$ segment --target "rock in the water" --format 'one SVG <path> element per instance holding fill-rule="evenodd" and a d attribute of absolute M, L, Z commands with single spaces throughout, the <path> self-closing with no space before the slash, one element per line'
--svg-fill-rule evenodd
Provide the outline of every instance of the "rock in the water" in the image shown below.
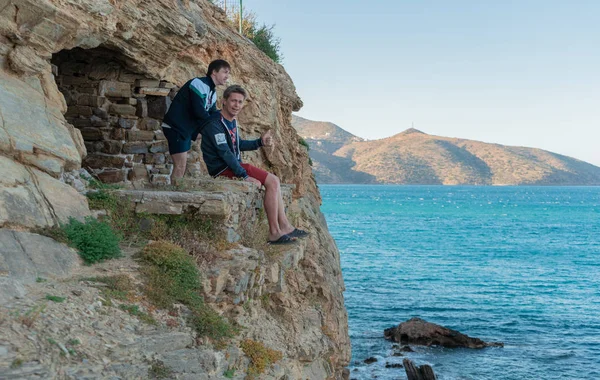
<path fill-rule="evenodd" d="M 365 358 L 364 363 L 369 364 L 373 364 L 371 363 L 377 362 L 377 358 L 374 357 L 370 357 L 366 359 Z"/>
<path fill-rule="evenodd" d="M 386 329 L 384 332 L 384 337 L 389 340 L 403 344 L 412 344 L 428 346 L 441 346 L 451 348 L 459 347 L 474 348 L 483 348 L 491 346 L 498 346 L 502 347 L 504 343 L 494 342 L 485 342 L 480 339 L 470 337 L 457 331 L 436 324 L 430 323 L 422 319 L 416 317 L 402 323 L 397 327 Z"/>
<path fill-rule="evenodd" d="M 385 368 L 403 368 L 403 365 L 399 363 L 392 363 L 386 362 Z"/>

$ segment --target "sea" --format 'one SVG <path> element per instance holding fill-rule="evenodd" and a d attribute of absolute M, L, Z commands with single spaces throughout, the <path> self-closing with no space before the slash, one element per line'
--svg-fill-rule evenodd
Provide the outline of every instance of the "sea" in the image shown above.
<path fill-rule="evenodd" d="M 319 185 L 323 200 L 321 209 L 340 251 L 353 359 L 349 366 L 351 379 L 406 379 L 404 369 L 390 367 L 408 357 L 418 365 L 430 364 L 439 379 L 600 379 L 600 187 L 508 187 L 364 185 Z M 411 346 L 415 352 L 405 352 L 403 357 L 393 355 L 392 343 L 383 339 L 383 331 L 413 317 L 418 317 L 487 341 L 504 343 L 504 347 L 473 349 Z M 378 360 L 367 365 L 364 360 L 372 356 Z"/>

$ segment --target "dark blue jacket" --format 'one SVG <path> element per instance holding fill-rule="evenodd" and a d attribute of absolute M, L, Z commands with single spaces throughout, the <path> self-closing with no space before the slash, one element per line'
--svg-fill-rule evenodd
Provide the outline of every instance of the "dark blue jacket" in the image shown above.
<path fill-rule="evenodd" d="M 237 156 L 234 152 L 233 143 L 227 127 L 224 122 L 222 116 L 218 117 L 214 116 L 201 130 L 202 136 L 201 149 L 206 166 L 210 175 L 215 177 L 228 168 L 238 177 L 245 178 L 248 176 L 245 169 L 241 165 L 241 151 L 245 151 L 256 150 L 262 146 L 262 141 L 260 138 L 255 140 L 240 140 L 236 120 L 232 120 L 236 129 Z"/>
<path fill-rule="evenodd" d="M 211 116 L 215 116 L 218 112 L 216 105 L 217 96 L 212 78 L 208 77 L 192 78 L 182 86 L 173 100 L 163 120 L 168 125 L 186 139 L 190 138 L 195 140 L 201 128 L 210 120 Z"/>

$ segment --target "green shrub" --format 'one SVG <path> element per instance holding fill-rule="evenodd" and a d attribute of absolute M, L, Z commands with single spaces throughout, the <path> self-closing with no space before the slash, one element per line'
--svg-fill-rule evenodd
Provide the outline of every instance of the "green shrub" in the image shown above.
<path fill-rule="evenodd" d="M 47 294 L 45 297 L 46 299 L 57 303 L 62 303 L 63 301 L 64 303 L 65 297 L 56 296 Z"/>
<path fill-rule="evenodd" d="M 104 222 L 101 222 L 91 217 L 87 217 L 83 223 L 71 217 L 68 224 L 62 226 L 70 245 L 77 249 L 80 255 L 86 264 L 90 264 L 103 261 L 109 259 L 121 257 L 119 245 L 120 238 L 116 235 L 111 226 Z"/>
<path fill-rule="evenodd" d="M 157 306 L 163 308 L 172 308 L 174 303 L 182 303 L 189 307 L 191 311 L 189 322 L 199 335 L 209 337 L 218 341 L 233 336 L 233 330 L 232 326 L 207 305 L 200 294 L 202 290 L 200 275 L 193 258 L 182 248 L 170 242 L 164 241 L 149 243 L 141 252 L 141 258 L 143 265 L 141 270 L 145 277 L 146 282 L 144 291 L 150 300 Z"/>
<path fill-rule="evenodd" d="M 310 150 L 310 146 L 309 145 L 304 138 L 300 137 L 299 140 L 299 144 L 305 147 L 306 147 L 307 150 Z"/>
<path fill-rule="evenodd" d="M 260 27 L 256 19 L 256 14 L 252 12 L 246 12 L 243 17 L 242 22 L 242 34 L 253 42 L 257 48 L 263 52 L 275 62 L 280 64 L 283 58 L 283 57 L 280 51 L 280 39 L 274 35 L 273 30 L 275 25 L 268 26 L 264 24 Z M 229 15 L 230 20 L 236 28 L 239 26 L 239 13 Z"/>

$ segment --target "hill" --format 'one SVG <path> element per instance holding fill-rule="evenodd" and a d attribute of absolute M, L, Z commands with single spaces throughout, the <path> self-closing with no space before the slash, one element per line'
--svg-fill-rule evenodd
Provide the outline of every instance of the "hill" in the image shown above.
<path fill-rule="evenodd" d="M 309 143 L 317 181 L 321 183 L 391 183 L 395 184 L 494 185 L 600 185 L 600 167 L 579 160 L 540 149 L 487 143 L 471 140 L 430 135 L 412 128 L 388 138 L 370 141 L 366 141 L 356 137 L 331 123 L 310 124 L 308 120 L 304 119 L 302 128 L 297 128 L 299 134 Z M 341 145 L 327 156 L 327 151 L 319 147 L 331 145 L 327 132 L 319 134 L 315 129 L 324 124 L 335 126 L 336 145 L 340 143 L 339 136 L 344 136 L 342 131 L 357 139 Z M 308 125 L 311 129 L 311 138 L 304 132 L 310 129 Z"/>

